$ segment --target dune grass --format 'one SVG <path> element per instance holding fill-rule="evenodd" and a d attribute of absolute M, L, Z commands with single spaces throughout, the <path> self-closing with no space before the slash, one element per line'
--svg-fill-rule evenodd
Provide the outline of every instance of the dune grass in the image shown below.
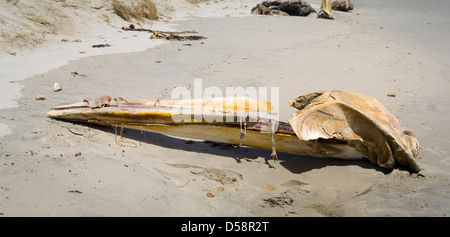
<path fill-rule="evenodd" d="M 146 19 L 151 20 L 158 20 L 159 18 L 155 4 L 150 0 L 140 0 L 137 4 L 131 5 L 123 4 L 125 3 L 115 0 L 112 4 L 113 9 L 117 15 L 126 21 L 130 21 L 133 19 L 140 21 L 142 21 Z"/>
<path fill-rule="evenodd" d="M 199 0 L 186 0 L 187 2 L 191 4 L 196 5 L 201 1 Z"/>

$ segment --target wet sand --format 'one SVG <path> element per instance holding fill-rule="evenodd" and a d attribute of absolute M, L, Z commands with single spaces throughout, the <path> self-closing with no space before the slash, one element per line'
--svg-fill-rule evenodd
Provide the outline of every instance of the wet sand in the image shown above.
<path fill-rule="evenodd" d="M 412 10 L 394 8 L 379 0 L 376 7 L 367 1 L 356 2 L 353 12 L 333 12 L 336 20 L 317 19 L 315 15 L 303 17 L 258 16 L 196 18 L 177 22 L 173 27 L 178 30 L 194 30 L 208 39 L 199 41 L 169 42 L 138 52 L 88 56 L 17 82 L 23 87 L 16 107 L 1 110 L 0 123 L 6 124 L 12 132 L 0 138 L 0 212 L 2 216 L 446 216 L 450 215 L 449 184 L 450 175 L 448 108 L 449 79 L 448 43 L 443 43 L 441 51 L 423 35 L 424 39 L 409 37 L 417 32 L 401 27 L 404 14 L 411 17 Z M 350 161 L 314 158 L 279 153 L 277 162 L 271 160 L 269 151 L 246 147 L 231 147 L 137 131 L 127 130 L 123 138 L 135 144 L 137 148 L 117 146 L 114 129 L 68 123 L 49 119 L 45 113 L 52 107 L 106 95 L 137 99 L 169 99 L 173 88 L 179 86 L 192 88 L 195 78 L 202 78 L 203 87 L 280 87 L 280 120 L 287 120 L 296 111 L 287 104 L 289 100 L 303 94 L 325 89 L 338 89 L 374 96 L 400 120 L 403 126 L 416 134 L 421 146 L 418 161 L 423 170 L 412 174 L 403 169 L 385 170 L 365 161 Z M 444 36 L 450 31 L 441 27 L 448 19 L 431 16 L 429 20 L 423 15 L 424 21 L 415 17 L 432 40 Z M 51 91 L 54 81 L 63 85 L 63 91 Z M 146 32 L 138 32 L 136 37 L 149 37 Z M 42 94 L 46 100 L 34 100 Z M 74 71 L 87 76 L 73 76 Z M 387 93 L 395 93 L 396 97 L 388 97 Z"/>

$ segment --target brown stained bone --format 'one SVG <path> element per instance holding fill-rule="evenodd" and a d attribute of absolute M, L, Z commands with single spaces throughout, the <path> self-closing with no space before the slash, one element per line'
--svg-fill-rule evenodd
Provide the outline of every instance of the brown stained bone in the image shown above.
<path fill-rule="evenodd" d="M 414 134 L 407 130 L 403 129 L 398 119 L 373 97 L 342 91 L 323 90 L 300 96 L 290 101 L 291 106 L 299 109 L 289 122 L 274 121 L 269 117 L 258 117 L 256 121 L 250 121 L 250 116 L 242 118 L 242 112 L 256 111 L 276 114 L 269 102 L 243 99 L 223 98 L 192 100 L 125 100 L 119 97 L 113 100 L 109 97 L 105 96 L 95 100 L 86 100 L 82 103 L 56 107 L 47 113 L 52 118 L 63 120 L 108 126 L 123 127 L 159 133 L 167 135 L 249 146 L 275 151 L 317 157 L 347 159 L 360 159 L 365 157 L 378 166 L 388 169 L 392 169 L 397 166 L 405 166 L 416 172 L 421 169 L 414 159 L 419 153 L 419 144 Z M 188 117 L 180 121 L 176 121 L 181 108 L 186 109 Z M 194 120 L 197 115 L 203 116 L 207 115 L 215 120 L 207 121 L 205 117 L 201 121 Z M 275 130 L 273 124 L 277 124 Z"/>
<path fill-rule="evenodd" d="M 325 90 L 298 97 L 290 101 L 291 106 L 299 109 L 289 122 L 300 140 L 306 140 L 330 139 L 345 142 L 365 156 L 373 163 L 385 168 L 391 169 L 396 165 L 406 166 L 415 171 L 421 170 L 414 158 L 418 155 L 419 149 L 419 144 L 415 135 L 410 131 L 403 129 L 398 119 L 373 97 L 342 91 L 337 91 Z"/>

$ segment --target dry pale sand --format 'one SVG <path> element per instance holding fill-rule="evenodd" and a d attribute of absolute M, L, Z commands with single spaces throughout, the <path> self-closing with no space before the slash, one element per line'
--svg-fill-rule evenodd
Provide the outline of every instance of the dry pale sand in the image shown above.
<path fill-rule="evenodd" d="M 1 110 L 0 123 L 6 124 L 12 132 L 0 138 L 0 215 L 5 216 L 446 216 L 450 215 L 449 182 L 450 167 L 449 108 L 449 42 L 444 40 L 449 35 L 448 20 L 440 9 L 449 4 L 441 1 L 411 4 L 393 4 L 388 1 L 354 1 L 355 9 L 350 12 L 333 12 L 336 20 L 317 19 L 315 14 L 305 17 L 256 16 L 228 17 L 202 17 L 174 23 L 177 30 L 195 30 L 208 38 L 201 41 L 169 42 L 138 52 L 90 56 L 71 61 L 64 65 L 17 82 L 23 85 L 16 107 Z M 136 148 L 116 145 L 114 129 L 75 124 L 49 119 L 45 113 L 54 106 L 78 102 L 84 99 L 106 95 L 137 99 L 168 99 L 173 88 L 179 86 L 192 88 L 195 77 L 203 79 L 203 87 L 280 87 L 280 120 L 288 120 L 294 111 L 287 102 L 297 96 L 322 89 L 338 89 L 374 96 L 400 119 L 402 125 L 417 134 L 421 147 L 418 162 L 424 170 L 412 174 L 402 169 L 384 170 L 366 161 L 351 161 L 312 158 L 279 153 L 279 162 L 271 160 L 269 151 L 245 147 L 212 146 L 208 143 L 131 130 L 125 130 L 124 140 L 137 144 Z M 52 92 L 53 82 L 63 84 L 63 91 Z M 250 6 L 243 4 L 235 9 L 246 12 Z M 137 37 L 148 38 L 147 32 L 137 32 Z M 34 100 L 42 94 L 46 100 Z M 75 71 L 86 76 L 72 76 Z M 396 97 L 388 97 L 387 93 L 395 93 Z M 212 3 L 226 6 L 227 2 Z M 309 1 L 316 6 L 321 2 Z"/>

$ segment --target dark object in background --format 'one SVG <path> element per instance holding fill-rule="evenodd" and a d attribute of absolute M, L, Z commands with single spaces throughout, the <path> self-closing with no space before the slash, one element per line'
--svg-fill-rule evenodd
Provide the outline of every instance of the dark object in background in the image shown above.
<path fill-rule="evenodd" d="M 331 8 L 332 10 L 345 11 L 353 10 L 354 6 L 349 0 L 336 0 L 331 4 Z"/>
<path fill-rule="evenodd" d="M 316 12 L 311 6 L 310 4 L 305 1 L 301 0 L 268 0 L 270 1 L 265 1 L 259 4 L 252 8 L 251 12 L 252 14 L 267 15 L 279 15 L 300 16 L 307 16 L 311 13 Z"/>
<path fill-rule="evenodd" d="M 92 45 L 92 48 L 101 48 L 106 47 L 110 47 L 113 45 L 105 44 L 98 44 L 96 45 Z"/>

